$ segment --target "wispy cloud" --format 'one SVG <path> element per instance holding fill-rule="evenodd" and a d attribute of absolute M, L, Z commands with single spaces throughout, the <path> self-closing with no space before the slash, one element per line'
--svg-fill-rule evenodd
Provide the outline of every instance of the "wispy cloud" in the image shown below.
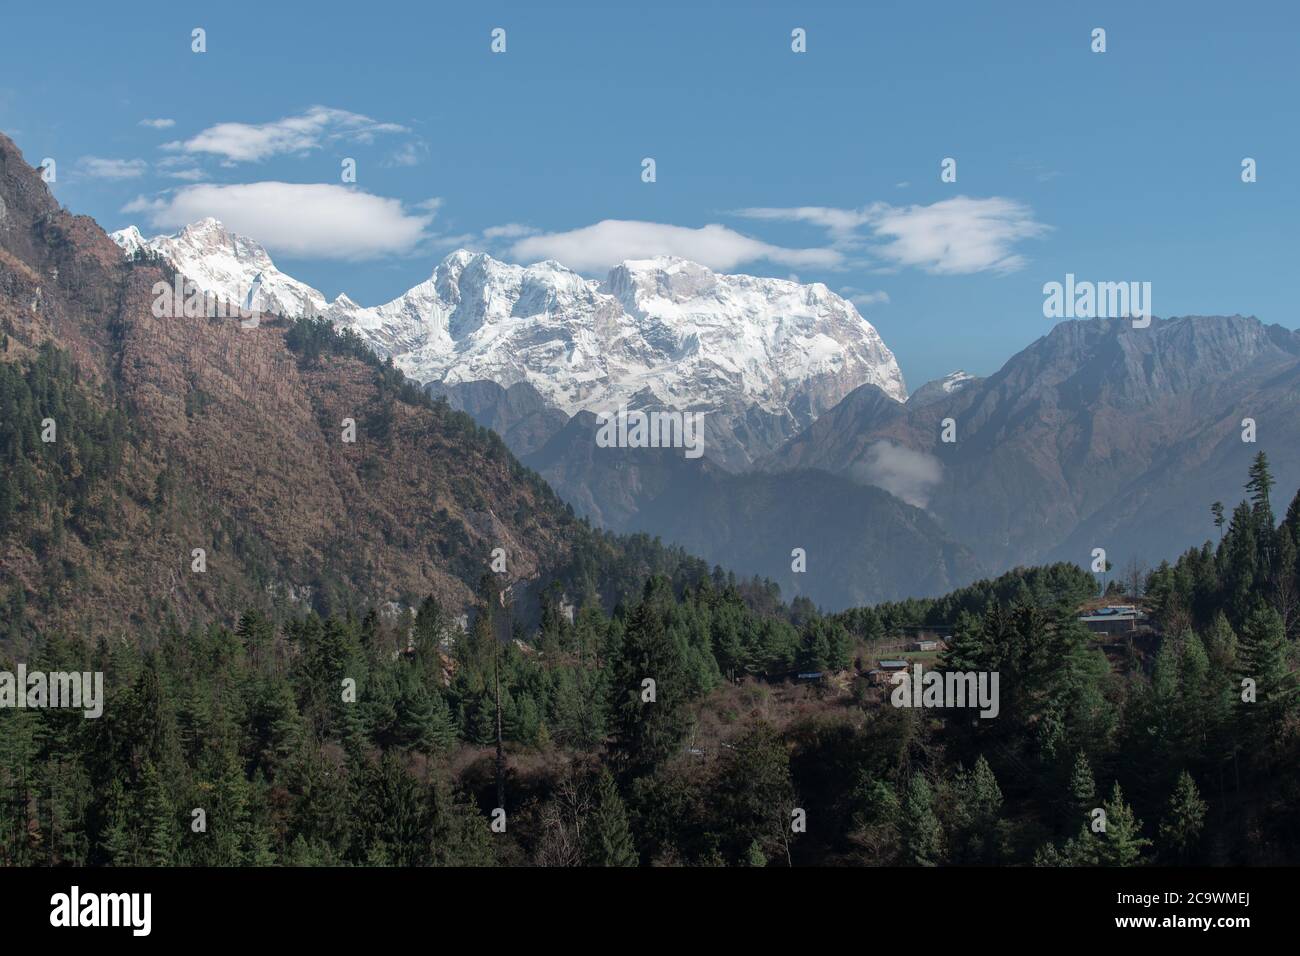
<path fill-rule="evenodd" d="M 869 221 L 870 209 L 856 210 L 817 206 L 795 207 L 753 207 L 735 210 L 733 214 L 740 217 L 758 220 L 804 222 L 824 228 L 834 236 L 841 237 L 847 236 Z"/>
<path fill-rule="evenodd" d="M 142 176 L 148 170 L 148 163 L 141 159 L 113 159 L 90 156 L 84 156 L 78 160 L 78 170 L 88 177 L 102 179 L 130 179 Z"/>
<path fill-rule="evenodd" d="M 141 120 L 138 125 L 156 129 L 166 129 L 175 126 L 175 120 L 170 118 L 147 118 Z"/>
<path fill-rule="evenodd" d="M 519 260 L 555 259 L 580 272 L 593 272 L 606 269 L 626 259 L 642 259 L 668 255 L 689 259 L 714 269 L 727 270 L 748 262 L 765 261 L 791 266 L 833 268 L 840 264 L 842 255 L 833 249 L 794 249 L 777 246 L 746 236 L 722 225 L 712 224 L 697 228 L 642 221 L 605 220 L 592 225 L 568 231 L 547 233 L 522 238 L 510 247 L 510 255 Z"/>
<path fill-rule="evenodd" d="M 860 309 L 872 308 L 876 306 L 889 304 L 890 300 L 888 293 L 882 290 L 868 291 L 849 286 L 840 288 L 840 293 L 845 296 Z"/>
<path fill-rule="evenodd" d="M 396 149 L 383 164 L 390 167 L 410 167 L 418 165 L 428 153 L 428 147 L 422 142 L 415 141 L 405 143 Z"/>
<path fill-rule="evenodd" d="M 934 274 L 967 274 L 986 271 L 1006 273 L 1022 269 L 1027 260 L 1012 248 L 1020 241 L 1045 236 L 1048 227 L 1036 221 L 1028 207 L 1016 201 L 998 197 L 979 199 L 961 196 L 928 205 L 875 208 L 870 224 L 875 236 L 885 242 L 875 247 L 878 254 L 900 266 L 917 267 Z"/>
<path fill-rule="evenodd" d="M 855 477 L 861 482 L 879 487 L 905 502 L 919 508 L 925 508 L 935 487 L 942 482 L 943 471 L 941 462 L 935 457 L 882 439 L 869 446 L 864 456 L 852 470 Z"/>
<path fill-rule="evenodd" d="M 298 184 L 270 181 L 230 185 L 206 184 L 187 186 L 153 199 L 141 197 L 123 207 L 123 212 L 145 214 L 150 225 L 160 229 L 173 229 L 211 215 L 233 231 L 255 238 L 270 250 L 301 258 L 340 260 L 361 260 L 409 252 L 428 238 L 427 231 L 436 211 L 408 212 L 399 201 L 332 184 Z"/>
<path fill-rule="evenodd" d="M 367 116 L 324 106 L 313 106 L 304 113 L 260 124 L 225 122 L 208 127 L 189 139 L 165 144 L 164 149 L 193 154 L 209 154 L 219 156 L 228 162 L 260 161 L 274 156 L 308 151 L 339 140 L 351 140 L 365 143 L 373 141 L 375 133 L 399 133 L 409 131 L 399 124 L 379 122 Z"/>
<path fill-rule="evenodd" d="M 489 240 L 516 239 L 537 234 L 541 231 L 531 226 L 515 223 L 508 223 L 497 226 L 489 227 L 483 231 L 483 237 Z"/>
<path fill-rule="evenodd" d="M 814 206 L 775 208 L 753 208 L 737 210 L 735 214 L 747 218 L 774 221 L 803 222 L 826 229 L 836 248 L 846 250 L 865 246 L 867 252 L 892 267 L 917 267 L 933 274 L 967 274 L 988 271 L 1005 274 L 1023 268 L 1027 259 L 1014 249 L 1020 241 L 1043 237 L 1051 228 L 1035 220 L 1031 208 L 1015 200 L 1001 197 L 975 198 L 960 196 L 926 205 L 895 206 L 881 201 L 856 210 Z"/>

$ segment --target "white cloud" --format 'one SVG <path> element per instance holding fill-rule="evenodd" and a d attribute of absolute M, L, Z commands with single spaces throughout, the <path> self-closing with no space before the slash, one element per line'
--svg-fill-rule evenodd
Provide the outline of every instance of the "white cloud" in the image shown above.
<path fill-rule="evenodd" d="M 140 121 L 138 125 L 158 129 L 166 129 L 175 126 L 175 120 L 168 118 L 147 118 Z"/>
<path fill-rule="evenodd" d="M 304 258 L 358 260 L 408 252 L 428 237 L 426 232 L 434 213 L 414 214 L 405 210 L 399 201 L 332 184 L 296 184 L 268 181 L 233 185 L 203 184 L 185 187 L 157 199 L 139 198 L 123 208 L 122 212 L 146 213 L 150 224 L 159 229 L 174 229 L 210 215 L 235 232 L 255 238 L 273 252 Z"/>
<path fill-rule="evenodd" d="M 791 266 L 832 268 L 841 264 L 842 255 L 833 249 L 790 249 L 768 244 L 716 224 L 695 228 L 641 221 L 605 220 L 595 224 L 565 232 L 540 234 L 521 239 L 511 247 L 511 256 L 520 260 L 554 259 L 579 272 L 593 272 L 608 268 L 626 259 L 642 259 L 665 255 L 679 256 L 718 270 L 728 270 L 745 263 L 762 260 Z"/>
<path fill-rule="evenodd" d="M 313 106 L 304 113 L 261 124 L 230 122 L 220 123 L 203 130 L 189 140 L 165 144 L 163 148 L 194 154 L 215 154 L 229 162 L 258 161 L 274 156 L 319 148 L 323 144 L 341 139 L 370 142 L 376 132 L 388 133 L 407 132 L 406 127 L 390 123 L 380 123 L 364 115 L 322 106 Z"/>
<path fill-rule="evenodd" d="M 841 294 L 845 295 L 850 301 L 860 308 L 871 308 L 877 305 L 885 305 L 891 302 L 888 293 L 882 290 L 868 291 L 849 286 L 845 286 L 840 289 Z"/>
<path fill-rule="evenodd" d="M 385 165 L 389 166 L 404 167 L 414 166 L 419 164 L 428 151 L 427 147 L 422 143 L 408 142 L 401 146 L 391 154 Z"/>
<path fill-rule="evenodd" d="M 144 174 L 149 165 L 142 159 L 111 159 L 89 156 L 83 156 L 78 162 L 78 169 L 87 176 L 94 178 L 107 179 L 123 179 L 136 178 Z"/>
<path fill-rule="evenodd" d="M 497 226 L 489 227 L 483 230 L 483 237 L 490 240 L 497 239 L 516 239 L 537 234 L 540 230 L 526 225 L 515 223 L 508 223 Z"/>
<path fill-rule="evenodd" d="M 898 265 L 918 267 L 935 274 L 967 274 L 985 271 L 1008 273 L 1022 268 L 1026 260 L 1012 249 L 1021 240 L 1042 237 L 1049 228 L 1035 221 L 1031 210 L 1022 203 L 999 197 L 980 199 L 959 196 L 927 206 L 892 207 L 881 205 L 874 207 L 870 224 L 876 237 L 887 241 L 875 248 L 879 254 Z"/>
<path fill-rule="evenodd" d="M 907 503 L 919 508 L 926 508 L 933 490 L 942 480 L 942 463 L 935 457 L 882 439 L 868 447 L 864 456 L 853 469 L 854 476 L 864 483 L 879 487 Z"/>
<path fill-rule="evenodd" d="M 754 207 L 736 210 L 732 214 L 745 218 L 776 221 L 798 221 L 820 226 L 836 236 L 848 235 L 868 221 L 868 214 L 866 210 L 848 210 L 829 207 L 805 206 L 803 207 Z"/>
<path fill-rule="evenodd" d="M 735 211 L 737 215 L 755 219 L 803 222 L 825 228 L 837 246 L 848 248 L 864 237 L 871 240 L 874 254 L 894 266 L 918 267 L 934 274 L 966 274 L 988 271 L 1007 273 L 1024 267 L 1025 259 L 1013 249 L 1022 240 L 1043 237 L 1050 228 L 1034 220 L 1030 207 L 1005 197 L 974 198 L 960 196 L 927 205 L 893 206 L 881 201 L 857 210 L 826 207 L 752 208 Z"/>
<path fill-rule="evenodd" d="M 194 158 L 187 156 L 168 156 L 158 159 L 154 164 L 156 169 L 169 178 L 193 182 L 207 178 L 207 174 L 194 164 Z"/>

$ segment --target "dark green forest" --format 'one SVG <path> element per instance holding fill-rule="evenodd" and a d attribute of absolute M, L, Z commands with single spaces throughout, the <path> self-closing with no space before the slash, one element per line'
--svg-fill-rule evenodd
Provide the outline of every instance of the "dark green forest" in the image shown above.
<path fill-rule="evenodd" d="M 1098 592 L 1097 578 L 1069 565 L 1018 570 L 943 597 L 822 616 L 804 601 L 785 606 L 772 587 L 697 568 L 650 578 L 638 597 L 605 611 L 592 599 L 573 612 L 558 581 L 540 595 L 540 626 L 528 625 L 488 574 L 467 632 L 431 599 L 397 617 L 313 614 L 276 620 L 249 610 L 235 626 L 174 627 L 96 642 L 44 635 L 26 664 L 30 670 L 102 670 L 108 699 L 99 720 L 66 710 L 0 709 L 0 861 L 9 865 L 973 865 L 1294 864 L 1300 849 L 1300 779 L 1295 668 L 1300 495 L 1277 522 L 1267 461 L 1261 453 L 1220 538 L 1148 573 L 1142 597 L 1157 628 L 1154 641 L 1106 649 L 1076 620 L 1079 601 Z M 1001 674 L 1001 714 L 895 708 L 861 690 L 795 684 L 796 671 L 849 672 L 871 643 L 918 622 L 953 626 L 943 667 Z"/>

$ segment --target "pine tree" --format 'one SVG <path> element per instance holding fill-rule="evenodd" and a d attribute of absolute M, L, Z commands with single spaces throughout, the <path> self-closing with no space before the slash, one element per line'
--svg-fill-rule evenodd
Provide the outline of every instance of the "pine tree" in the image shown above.
<path fill-rule="evenodd" d="M 100 836 L 100 853 L 105 864 L 109 866 L 128 866 L 134 862 L 131 835 L 128 819 L 126 794 L 120 780 L 113 779 L 105 799 L 106 813 L 106 822 Z"/>
<path fill-rule="evenodd" d="M 179 831 L 177 815 L 166 787 L 156 767 L 150 763 L 145 766 L 142 778 L 142 810 L 144 829 L 144 863 L 152 867 L 163 867 L 173 865 L 176 861 Z"/>
<path fill-rule="evenodd" d="M 456 796 L 447 782 L 436 776 L 428 791 L 431 819 L 430 826 L 430 862 L 439 866 L 489 866 L 495 863 L 494 839 L 486 819 L 481 815 L 472 803 Z"/>
<path fill-rule="evenodd" d="M 1070 780 L 1070 795 L 1074 813 L 1082 815 L 1085 821 L 1089 819 L 1092 811 L 1097 805 L 1097 794 L 1095 780 L 1086 754 L 1082 750 L 1077 754 Z"/>
<path fill-rule="evenodd" d="M 1161 823 L 1159 833 L 1162 846 L 1178 859 L 1178 863 L 1185 864 L 1190 862 L 1202 834 L 1207 808 L 1190 774 L 1185 770 L 1180 774 L 1177 784 L 1169 802 L 1165 818 Z"/>
<path fill-rule="evenodd" d="M 611 680 L 613 745 L 614 754 L 622 767 L 635 775 L 652 771 L 658 764 L 677 752 L 691 723 L 691 716 L 686 706 L 688 673 L 685 649 L 665 622 L 665 610 L 672 600 L 671 587 L 665 578 L 652 578 L 647 584 L 642 598 L 629 619 L 618 658 L 614 663 Z"/>
<path fill-rule="evenodd" d="M 1285 632 L 1281 618 L 1273 608 L 1261 605 L 1250 616 L 1240 636 L 1238 673 L 1242 680 L 1254 681 L 1254 700 L 1249 699 L 1244 689 L 1237 704 L 1238 722 L 1242 732 L 1242 742 L 1260 765 L 1266 766 L 1270 763 L 1287 721 L 1297 708 L 1297 696 L 1294 678 L 1288 665 Z"/>
<path fill-rule="evenodd" d="M 1225 609 L 1235 625 L 1243 622 L 1258 599 L 1260 568 L 1255 518 L 1249 505 L 1243 501 L 1235 509 L 1226 535 L 1221 543 L 1219 551 L 1220 576 L 1223 584 Z"/>
<path fill-rule="evenodd" d="M 1275 536 L 1273 573 L 1272 580 L 1272 602 L 1282 619 L 1285 634 L 1290 641 L 1300 629 L 1300 579 L 1297 575 L 1300 565 L 1297 556 L 1297 545 L 1289 530 L 1284 526 L 1278 529 Z"/>
<path fill-rule="evenodd" d="M 1261 450 L 1256 456 L 1249 470 L 1249 479 L 1245 487 L 1250 496 L 1252 516 L 1255 524 L 1255 534 L 1258 551 L 1258 566 L 1261 573 L 1267 575 L 1273 567 L 1273 553 L 1275 520 L 1271 506 L 1270 493 L 1276 482 L 1271 473 L 1266 454 Z"/>
<path fill-rule="evenodd" d="M 1272 532 L 1274 524 L 1270 501 L 1270 491 L 1277 483 L 1271 474 L 1266 453 L 1261 450 L 1256 455 L 1249 470 L 1249 479 L 1245 487 L 1249 493 L 1253 511 L 1260 520 L 1260 526 Z"/>
<path fill-rule="evenodd" d="M 1096 841 L 1099 864 L 1105 866 L 1126 867 L 1140 865 L 1143 850 L 1149 846 L 1151 841 L 1141 836 L 1141 821 L 1137 820 L 1131 809 L 1124 801 L 1120 786 L 1116 781 L 1109 799 L 1102 805 L 1106 815 L 1106 828 L 1100 839 Z"/>
<path fill-rule="evenodd" d="M 994 774 L 985 757 L 981 753 L 971 773 L 959 774 L 956 782 L 957 798 L 955 828 L 954 862 L 988 865 L 997 864 L 1003 852 L 1005 840 L 1004 827 L 1000 816 L 1003 796 Z"/>
<path fill-rule="evenodd" d="M 587 842 L 586 863 L 593 866 L 637 866 L 639 862 L 628 823 L 626 811 L 613 777 L 607 769 L 602 768 L 599 774 L 596 791 L 597 804 L 591 816 L 586 833 Z"/>
<path fill-rule="evenodd" d="M 910 866 L 935 866 L 942 862 L 942 830 L 934 810 L 933 790 L 922 773 L 914 773 L 908 785 L 902 803 L 902 835 L 904 860 Z"/>

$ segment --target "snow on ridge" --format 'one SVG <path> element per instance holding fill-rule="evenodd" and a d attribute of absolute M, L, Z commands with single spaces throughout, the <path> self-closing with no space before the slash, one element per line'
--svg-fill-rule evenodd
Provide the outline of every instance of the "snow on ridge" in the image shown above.
<path fill-rule="evenodd" d="M 416 381 L 454 383 L 488 379 L 506 387 L 521 381 L 535 386 L 547 402 L 567 413 L 613 409 L 647 389 L 667 405 L 733 416 L 751 405 L 805 425 L 861 384 L 872 382 L 900 403 L 908 397 L 896 360 L 873 326 L 846 300 L 819 283 L 719 273 L 677 256 L 630 260 L 615 266 L 603 280 L 587 279 L 552 259 L 523 266 L 460 248 L 445 256 L 428 278 L 388 303 L 364 308 L 343 294 L 330 302 L 317 290 L 279 271 L 261 244 L 226 230 L 216 219 L 191 224 L 175 234 L 145 240 L 133 226 L 111 235 L 128 255 L 141 246 L 161 253 L 203 289 L 241 299 L 258 282 L 254 307 L 285 315 L 322 315 L 354 331 Z"/>

